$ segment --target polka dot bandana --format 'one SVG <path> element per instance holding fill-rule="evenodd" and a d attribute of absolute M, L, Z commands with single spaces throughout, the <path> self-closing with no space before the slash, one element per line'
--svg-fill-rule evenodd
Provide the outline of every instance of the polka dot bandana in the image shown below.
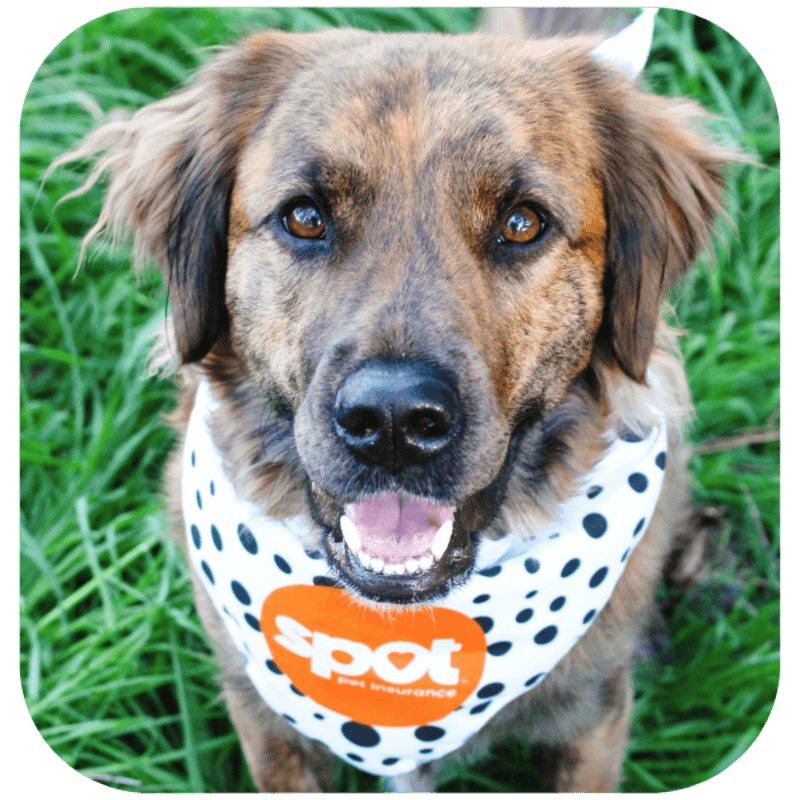
<path fill-rule="evenodd" d="M 608 601 L 633 549 L 642 538 L 659 497 L 666 460 L 666 432 L 656 427 L 643 439 L 628 433 L 614 440 L 598 466 L 587 476 L 582 492 L 565 503 L 557 520 L 526 540 L 510 532 L 501 539 L 481 541 L 472 578 L 444 599 L 413 611 L 398 609 L 394 616 L 359 602 L 336 587 L 324 556 L 303 546 L 311 525 L 305 517 L 282 520 L 263 518 L 255 506 L 236 497 L 205 423 L 214 403 L 205 381 L 200 388 L 188 428 L 184 456 L 182 499 L 191 562 L 241 654 L 247 672 L 265 702 L 304 735 L 323 743 L 338 756 L 372 774 L 389 776 L 405 773 L 457 749 L 507 703 L 537 685 L 581 637 Z"/>

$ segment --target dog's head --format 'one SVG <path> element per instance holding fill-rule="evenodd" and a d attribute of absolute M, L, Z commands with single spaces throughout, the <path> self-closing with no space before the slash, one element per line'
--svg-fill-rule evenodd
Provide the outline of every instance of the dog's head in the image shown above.
<path fill-rule="evenodd" d="M 99 227 L 132 228 L 138 248 L 163 267 L 169 284 L 176 343 L 183 363 L 202 362 L 249 425 L 251 472 L 275 472 L 276 451 L 306 488 L 312 516 L 323 529 L 326 554 L 340 575 L 366 597 L 406 602 L 444 593 L 472 569 L 476 538 L 499 510 L 525 438 L 540 441 L 577 385 L 597 395 L 601 372 L 644 383 L 661 302 L 702 246 L 720 201 L 724 155 L 690 126 L 698 107 L 648 95 L 618 70 L 591 55 L 596 42 L 585 39 L 520 42 L 484 36 L 388 35 L 335 31 L 311 35 L 268 33 L 249 38 L 205 67 L 188 89 L 95 132 L 76 155 L 106 150 L 99 168 L 113 173 Z"/>

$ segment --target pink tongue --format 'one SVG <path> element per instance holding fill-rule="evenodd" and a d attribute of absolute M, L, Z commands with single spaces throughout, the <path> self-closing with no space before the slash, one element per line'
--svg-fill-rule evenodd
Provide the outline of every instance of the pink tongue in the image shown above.
<path fill-rule="evenodd" d="M 415 501 L 408 502 L 401 511 L 397 494 L 387 494 L 366 501 L 349 505 L 346 510 L 347 516 L 352 520 L 359 532 L 363 549 L 371 556 L 383 558 L 387 563 L 401 563 L 407 559 L 423 555 L 429 550 L 438 529 L 445 521 L 454 519 L 454 508 Z"/>

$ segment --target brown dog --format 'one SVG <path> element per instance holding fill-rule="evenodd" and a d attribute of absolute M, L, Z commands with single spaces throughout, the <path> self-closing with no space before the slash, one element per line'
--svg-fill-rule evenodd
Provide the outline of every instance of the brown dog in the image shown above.
<path fill-rule="evenodd" d="M 339 718 L 356 764 L 395 723 L 340 709 L 334 693 L 298 688 L 293 657 L 315 660 L 324 644 L 341 686 L 359 683 L 358 658 L 372 658 L 371 688 L 394 693 L 424 656 L 433 680 L 435 647 L 449 641 L 451 660 L 437 662 L 442 686 L 463 667 L 461 641 L 446 622 L 424 641 L 404 641 L 394 650 L 318 633 L 297 621 L 303 602 L 274 618 L 280 632 L 271 634 L 267 589 L 222 579 L 203 553 L 266 550 L 268 536 L 225 514 L 205 528 L 194 517 L 219 496 L 223 479 L 266 520 L 305 519 L 302 544 L 317 566 L 312 590 L 360 600 L 352 607 L 365 626 L 377 608 L 391 627 L 398 607 L 435 616 L 437 603 L 483 601 L 475 586 L 500 572 L 479 559 L 513 535 L 527 547 L 521 559 L 537 594 L 540 538 L 556 524 L 571 497 L 596 497 L 586 484 L 616 434 L 634 442 L 662 429 L 669 444 L 657 461 L 664 480 L 645 527 L 637 525 L 609 600 L 583 617 L 581 635 L 560 659 L 483 722 L 461 751 L 479 756 L 492 741 L 514 734 L 560 750 L 554 786 L 561 791 L 610 791 L 617 786 L 632 709 L 630 663 L 675 533 L 685 526 L 686 489 L 680 427 L 689 398 L 673 335 L 658 317 L 666 292 L 681 278 L 705 241 L 720 204 L 722 165 L 732 157 L 693 128 L 698 106 L 648 95 L 619 69 L 592 55 L 598 40 L 579 38 L 522 42 L 488 36 L 388 35 L 343 30 L 304 35 L 270 32 L 250 37 L 206 66 L 187 89 L 95 131 L 71 158 L 100 154 L 96 174 L 112 175 L 101 218 L 92 232 L 132 230 L 138 252 L 163 267 L 172 301 L 170 340 L 180 356 L 183 396 L 173 422 L 185 432 L 199 386 L 211 387 L 207 418 L 225 478 L 181 497 L 182 473 L 195 469 L 195 446 L 170 461 L 167 484 L 176 518 L 176 540 L 194 556 L 198 608 L 220 654 L 224 692 L 256 784 L 262 792 L 330 789 L 330 754 L 292 714 L 268 708 L 244 664 L 258 659 L 236 631 L 249 623 L 285 693 L 316 704 L 314 718 Z M 478 670 L 467 701 L 447 713 L 477 718 L 506 687 Z M 429 745 L 414 772 L 388 772 L 396 789 L 433 788 L 441 754 Z M 491 639 L 494 620 L 476 615 L 485 669 L 513 645 Z M 564 579 L 602 533 L 587 529 L 562 533 L 577 555 L 560 570 Z M 422 743 L 445 733 L 429 710 L 407 723 Z M 556 624 L 533 629 L 527 646 L 547 646 Z M 428 524 L 405 521 L 410 510 L 427 509 Z M 562 596 L 535 614 L 559 613 Z M 516 614 L 518 627 L 535 615 L 531 607 Z M 237 600 L 214 600 L 229 584 Z M 276 553 L 274 561 L 285 574 L 293 565 Z M 592 588 L 607 575 L 600 569 L 591 576 Z"/>

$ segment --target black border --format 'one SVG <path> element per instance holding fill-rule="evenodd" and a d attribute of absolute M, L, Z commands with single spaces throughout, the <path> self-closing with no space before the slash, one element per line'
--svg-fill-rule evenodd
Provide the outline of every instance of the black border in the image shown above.
<path fill-rule="evenodd" d="M 50 797 L 68 800 L 110 796 L 114 790 L 102 787 L 76 774 L 51 752 L 31 723 L 19 686 L 19 670 L 15 657 L 18 648 L 9 644 L 17 630 L 17 557 L 10 551 L 2 561 L 2 615 L 0 619 L 4 657 L 0 663 L 1 707 L 6 709 L 3 727 L 4 784 L 8 797 Z M 125 6 L 103 0 L 75 0 L 67 3 L 50 1 L 32 4 L 17 3 L 5 10 L 7 29 L 0 56 L 4 81 L 3 93 L 10 107 L 0 131 L 7 156 L 0 160 L 4 185 L 2 225 L 8 228 L 2 240 L 9 250 L 17 241 L 11 192 L 17 172 L 19 110 L 33 74 L 48 52 L 68 33 L 93 18 Z M 796 7 L 770 0 L 756 4 L 724 0 L 691 0 L 686 9 L 720 24 L 747 46 L 769 79 L 778 104 L 783 130 L 796 130 L 797 106 L 789 100 L 796 95 Z M 749 800 L 760 792 L 785 790 L 795 785 L 792 752 L 796 748 L 797 734 L 790 721 L 798 714 L 798 687 L 781 684 L 780 698 L 764 731 L 740 761 L 707 783 L 682 791 L 692 795 L 692 800 Z M 5 452 L 14 453 L 18 449 L 10 421 L 19 419 L 13 399 L 3 394 L 2 441 L 6 441 Z M 11 327 L 19 315 L 11 288 L 0 294 L 0 325 Z M 3 468 L 9 479 L 0 481 L 4 509 L 12 510 L 14 497 L 12 469 Z M 784 665 L 795 663 L 796 641 L 783 640 Z M 784 589 L 784 603 L 793 608 L 798 585 L 791 581 Z M 783 175 L 795 174 L 794 152 L 784 155 Z M 789 295 L 793 296 L 799 276 L 792 270 L 785 274 Z M 790 314 L 786 328 L 789 342 L 797 341 L 791 331 L 798 329 L 798 321 Z M 791 456 L 783 463 L 789 470 L 789 483 L 797 465 Z M 784 558 L 793 559 L 792 541 L 787 538 Z M 796 207 L 797 197 L 791 190 L 787 199 L 789 210 Z M 792 416 L 788 414 L 790 442 L 794 440 Z M 12 271 L 7 265 L 1 281 L 11 280 Z M 789 389 L 791 398 L 797 379 L 790 374 Z M 18 362 L 16 351 L 12 354 L 6 355 L 4 347 L 2 357 Z M 9 343 L 18 341 L 18 333 L 0 340 Z M 10 253 L 6 265 L 16 263 L 17 256 Z M 199 3 L 179 3 L 185 6 L 208 5 Z M 790 254 L 797 243 L 790 239 Z M 168 3 L 151 3 L 155 6 L 173 5 Z M 576 6 L 595 3 L 571 3 Z"/>

